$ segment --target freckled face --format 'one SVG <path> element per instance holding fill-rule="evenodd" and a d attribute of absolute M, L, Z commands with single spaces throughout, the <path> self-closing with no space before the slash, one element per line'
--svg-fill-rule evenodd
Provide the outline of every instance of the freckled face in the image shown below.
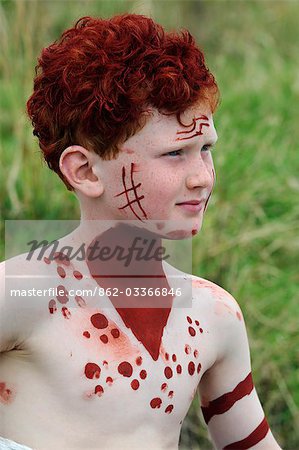
<path fill-rule="evenodd" d="M 217 138 L 211 113 L 205 108 L 189 108 L 181 118 L 183 123 L 189 126 L 184 127 L 179 124 L 175 116 L 165 116 L 154 110 L 143 129 L 127 140 L 122 146 L 117 159 L 108 161 L 101 161 L 100 175 L 104 183 L 105 189 L 101 200 L 109 218 L 128 220 L 181 220 L 188 221 L 188 228 L 192 228 L 194 234 L 199 230 L 205 208 L 214 185 L 214 167 L 210 148 L 215 142 Z"/>

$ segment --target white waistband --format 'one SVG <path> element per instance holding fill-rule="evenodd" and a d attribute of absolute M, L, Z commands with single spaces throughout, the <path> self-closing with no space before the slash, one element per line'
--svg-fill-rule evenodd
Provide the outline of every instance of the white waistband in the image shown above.
<path fill-rule="evenodd" d="M 0 437 L 0 450 L 33 450 L 28 447 L 17 443 L 13 441 Z"/>

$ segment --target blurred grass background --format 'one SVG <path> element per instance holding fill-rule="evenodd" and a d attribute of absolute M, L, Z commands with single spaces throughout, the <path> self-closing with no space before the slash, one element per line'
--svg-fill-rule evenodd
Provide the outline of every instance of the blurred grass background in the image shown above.
<path fill-rule="evenodd" d="M 123 12 L 149 14 L 168 29 L 184 27 L 190 30 L 205 53 L 209 68 L 215 73 L 222 95 L 221 106 L 214 117 L 219 139 L 214 155 L 217 181 L 201 234 L 194 239 L 193 272 L 224 287 L 239 301 L 246 320 L 250 342 L 255 383 L 272 429 L 282 448 L 289 450 L 299 450 L 299 391 L 298 316 L 299 182 L 298 125 L 299 75 L 299 3 L 295 1 L 159 1 L 85 1 L 25 1 L 3 0 L 0 4 L 0 38 L 2 49 L 0 64 L 1 185 L 0 190 L 1 212 L 1 259 L 4 259 L 4 219 L 79 219 L 79 210 L 75 196 L 67 191 L 56 175 L 43 165 L 25 113 L 25 103 L 32 90 L 32 81 L 37 57 L 42 47 L 48 45 L 77 19 L 85 15 L 96 15 L 104 17 Z M 199 400 L 195 399 L 183 426 L 180 449 L 212 449 L 204 426 L 200 426 Z"/>

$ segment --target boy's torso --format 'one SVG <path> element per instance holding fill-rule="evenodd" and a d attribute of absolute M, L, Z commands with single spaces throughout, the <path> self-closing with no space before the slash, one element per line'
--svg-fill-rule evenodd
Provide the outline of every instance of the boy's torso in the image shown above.
<path fill-rule="evenodd" d="M 0 355 L 0 379 L 2 386 L 0 409 L 1 418 L 0 435 L 15 440 L 38 450 L 46 450 L 56 448 L 68 449 L 117 448 L 177 448 L 181 425 L 193 398 L 203 373 L 215 362 L 216 351 L 211 293 L 206 289 L 196 289 L 192 308 L 172 307 L 162 336 L 158 359 L 154 360 L 152 356 L 134 334 L 134 330 L 128 328 L 108 298 L 101 298 L 101 307 L 96 307 L 95 299 L 72 296 L 56 298 L 42 297 L 26 313 L 31 319 L 28 336 L 18 348 Z M 47 287 L 63 287 L 68 293 L 71 288 L 84 290 L 97 285 L 88 275 L 87 266 L 69 267 L 52 263 L 43 265 L 38 271 L 47 275 Z M 29 299 L 19 298 L 23 303 Z M 149 320 L 148 327 L 152 326 Z"/>

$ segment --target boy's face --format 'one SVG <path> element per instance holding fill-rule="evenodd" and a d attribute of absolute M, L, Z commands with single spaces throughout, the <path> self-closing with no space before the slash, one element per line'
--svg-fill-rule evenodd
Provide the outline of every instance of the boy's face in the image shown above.
<path fill-rule="evenodd" d="M 217 141 L 217 135 L 215 130 L 211 113 L 206 107 L 192 107 L 181 116 L 182 123 L 190 126 L 186 127 L 181 126 L 174 115 L 166 116 L 161 114 L 156 110 L 150 115 L 144 128 L 128 139 L 121 147 L 117 159 L 106 161 L 99 159 L 97 170 L 104 184 L 104 191 L 100 199 L 99 218 L 146 221 L 147 220 L 184 221 L 184 228 L 194 235 L 198 232 L 201 226 L 203 215 L 215 181 L 215 175 L 213 161 L 209 147 Z"/>

